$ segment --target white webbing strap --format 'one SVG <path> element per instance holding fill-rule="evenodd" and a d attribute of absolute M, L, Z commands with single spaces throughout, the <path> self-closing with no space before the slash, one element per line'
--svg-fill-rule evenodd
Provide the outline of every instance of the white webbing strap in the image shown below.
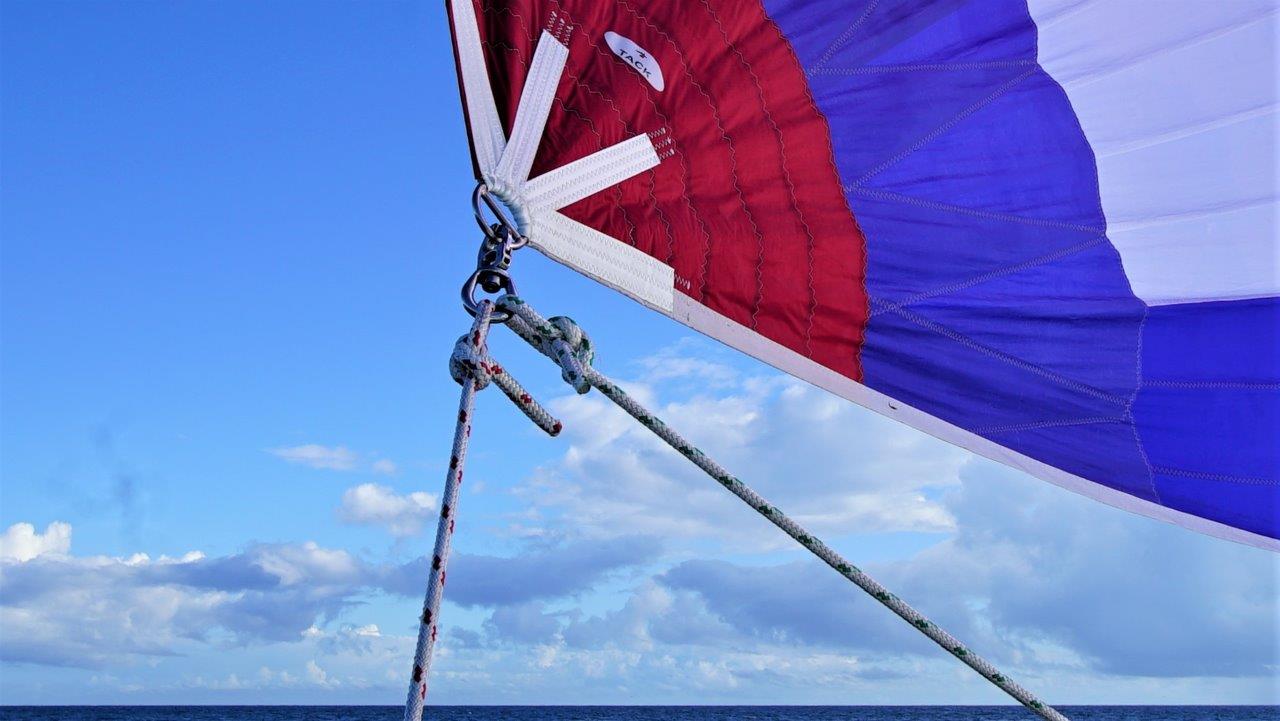
<path fill-rule="evenodd" d="M 660 310 L 671 313 L 674 305 L 674 271 L 670 266 L 621 241 L 556 212 L 565 207 L 651 169 L 673 154 L 673 141 L 665 128 L 625 140 L 529 180 L 529 176 L 566 65 L 573 28 L 564 17 L 553 12 L 539 40 L 523 87 L 510 140 L 505 139 L 493 99 L 474 11 L 469 0 L 453 0 L 454 23 L 476 156 L 487 189 L 510 207 L 520 230 L 544 253 Z"/>
<path fill-rule="evenodd" d="M 636 249 L 586 225 L 573 220 L 560 213 L 552 211 L 537 215 L 530 233 L 530 242 L 545 254 L 637 299 L 650 306 L 670 314 L 674 304 L 674 268 Z"/>
<path fill-rule="evenodd" d="M 524 187 L 523 198 L 531 210 L 558 210 L 658 165 L 660 160 L 649 135 L 640 135 L 601 150 L 529 180 Z"/>
<path fill-rule="evenodd" d="M 469 124 L 476 158 L 482 175 L 493 171 L 504 152 L 506 141 L 494 100 L 478 28 L 475 9 L 471 0 L 454 0 L 450 3 Z"/>
<path fill-rule="evenodd" d="M 511 137 L 494 170 L 494 175 L 509 181 L 528 178 L 569 53 L 568 48 L 549 32 L 543 30 L 523 88 Z"/>

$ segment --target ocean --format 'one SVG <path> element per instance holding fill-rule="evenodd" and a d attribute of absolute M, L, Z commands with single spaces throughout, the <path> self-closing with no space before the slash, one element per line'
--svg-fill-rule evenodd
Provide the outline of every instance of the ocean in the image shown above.
<path fill-rule="evenodd" d="M 619 706 L 431 706 L 426 717 L 431 721 L 1026 721 L 1038 718 L 1019 706 Z M 0 707 L 0 721 L 400 721 L 403 708 L 392 706 L 119 706 L 28 707 Z M 1063 706 L 1057 708 L 1074 721 L 1280 721 L 1280 706 Z"/>

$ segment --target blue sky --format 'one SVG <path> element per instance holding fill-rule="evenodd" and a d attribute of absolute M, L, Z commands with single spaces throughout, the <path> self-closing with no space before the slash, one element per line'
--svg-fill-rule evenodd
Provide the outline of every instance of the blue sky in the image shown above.
<path fill-rule="evenodd" d="M 445 370 L 448 351 L 467 323 L 456 298 L 478 242 L 469 207 L 470 171 L 443 10 L 438 3 L 3 3 L 2 247 L 0 273 L 0 702 L 401 703 L 416 617 L 458 389 Z M 969 643 L 1056 703 L 1277 703 L 1277 563 L 1274 556 L 1108 509 L 965 453 L 776 374 L 525 250 L 515 262 L 522 293 L 547 312 L 573 314 L 601 348 L 598 362 L 754 484 Z M 564 438 L 544 439 L 500 397 L 484 393 L 455 545 L 433 701 L 443 703 L 1002 703 L 999 694 L 815 563 L 595 397 L 572 397 L 549 364 L 502 336 L 494 354 L 567 421 Z"/>

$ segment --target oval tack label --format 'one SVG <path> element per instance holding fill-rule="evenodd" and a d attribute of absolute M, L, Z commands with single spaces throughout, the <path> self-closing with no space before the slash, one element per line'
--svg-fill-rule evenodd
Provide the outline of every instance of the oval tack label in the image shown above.
<path fill-rule="evenodd" d="M 653 87 L 659 91 L 663 91 L 665 86 L 664 79 L 659 65 L 654 57 L 631 39 L 608 30 L 604 35 L 605 41 L 614 54 L 639 74 Z"/>

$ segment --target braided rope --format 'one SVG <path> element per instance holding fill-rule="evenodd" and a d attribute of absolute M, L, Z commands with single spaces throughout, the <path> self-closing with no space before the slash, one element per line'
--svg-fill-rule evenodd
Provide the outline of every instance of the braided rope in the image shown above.
<path fill-rule="evenodd" d="M 570 319 L 562 317 L 546 320 L 521 299 L 508 295 L 498 299 L 497 306 L 513 315 L 506 325 L 540 351 L 561 365 L 565 379 L 575 378 L 598 389 L 608 398 L 677 451 L 835 570 L 1009 695 L 1043 718 L 1052 721 L 1067 721 L 1067 717 L 1039 700 L 1030 692 L 1001 673 L 990 663 L 972 651 L 817 538 L 669 427 L 592 366 L 593 352 L 586 336 Z"/>
<path fill-rule="evenodd" d="M 528 394 L 518 382 L 487 355 L 486 342 L 494 308 L 493 302 L 484 299 L 477 306 L 475 319 L 470 332 L 459 339 L 449 360 L 450 374 L 461 386 L 458 415 L 442 501 L 429 578 L 419 628 L 411 680 L 405 707 L 404 721 L 421 721 L 427 690 L 427 679 L 437 634 L 438 620 L 459 492 L 471 430 L 471 419 L 476 393 L 493 382 L 536 424 L 550 435 L 557 435 L 563 426 Z"/>
<path fill-rule="evenodd" d="M 562 424 L 528 393 L 516 379 L 484 352 L 484 348 L 476 346 L 473 339 L 474 331 L 470 334 L 460 337 L 450 358 L 449 365 L 451 377 L 461 385 L 469 378 L 474 381 L 476 391 L 482 390 L 492 382 L 533 422 L 550 436 L 557 436 L 562 429 Z"/>

